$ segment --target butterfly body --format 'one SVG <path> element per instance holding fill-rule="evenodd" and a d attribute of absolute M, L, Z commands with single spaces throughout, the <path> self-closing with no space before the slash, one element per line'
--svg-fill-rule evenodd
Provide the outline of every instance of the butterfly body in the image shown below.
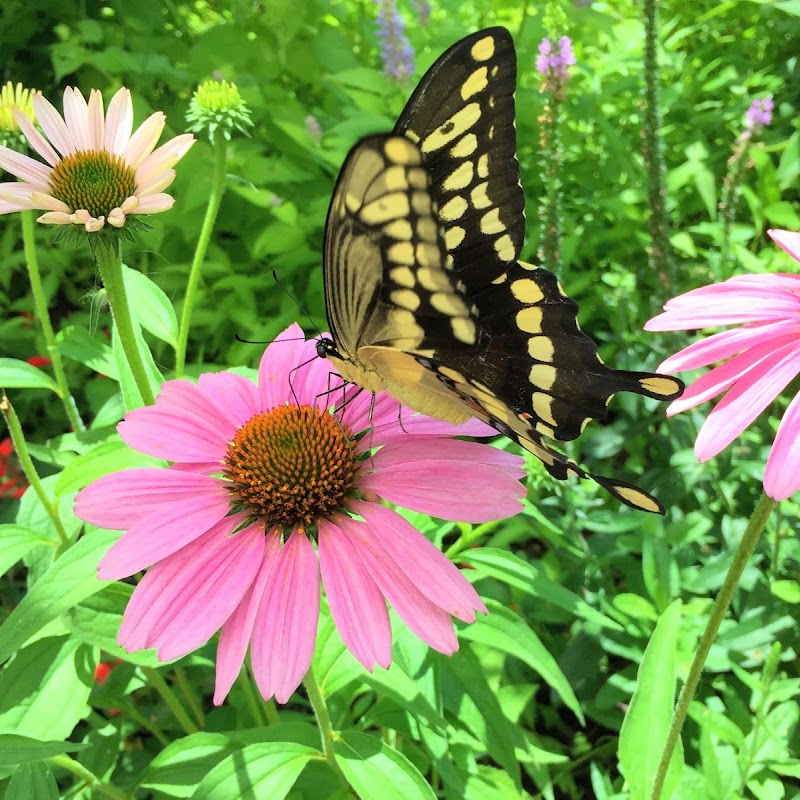
<path fill-rule="evenodd" d="M 392 133 L 364 137 L 347 155 L 332 198 L 326 225 L 323 275 L 331 339 L 322 339 L 317 348 L 343 378 L 374 392 L 385 390 L 403 404 L 419 412 L 456 424 L 475 416 L 516 441 L 542 461 L 549 473 L 560 480 L 573 475 L 595 480 L 627 504 L 650 511 L 664 511 L 656 499 L 628 483 L 591 474 L 543 442 L 543 437 L 564 441 L 576 438 L 590 420 L 606 418 L 608 401 L 617 391 L 630 391 L 663 400 L 679 396 L 683 385 L 671 376 L 611 369 L 598 358 L 596 344 L 578 328 L 576 304 L 566 296 L 554 275 L 519 259 L 524 236 L 524 195 L 519 181 L 514 124 L 515 54 L 511 36 L 504 28 L 493 28 L 471 35 L 449 49 L 432 67 L 415 90 Z"/>

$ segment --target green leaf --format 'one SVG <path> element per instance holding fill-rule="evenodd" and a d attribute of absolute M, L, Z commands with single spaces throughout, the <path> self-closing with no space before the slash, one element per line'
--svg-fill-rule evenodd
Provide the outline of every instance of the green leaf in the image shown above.
<path fill-rule="evenodd" d="M 0 733 L 0 766 L 6 767 L 40 760 L 57 755 L 69 752 L 73 752 L 84 749 L 86 745 L 60 741 L 42 741 L 31 737 L 9 733 Z"/>
<path fill-rule="evenodd" d="M 178 333 L 178 320 L 173 307 L 166 294 L 152 280 L 142 273 L 123 265 L 123 274 L 126 290 L 131 307 L 136 318 L 143 327 L 153 335 L 175 348 L 177 347 Z"/>
<path fill-rule="evenodd" d="M 618 756 L 620 768 L 630 788 L 632 800 L 650 800 L 658 765 L 673 715 L 675 698 L 676 674 L 676 656 L 681 617 L 681 600 L 675 600 L 661 615 L 644 653 L 638 672 L 636 688 L 621 727 Z M 679 740 L 669 765 L 661 796 L 662 800 L 669 800 L 680 781 L 684 765 L 682 744 Z"/>
<path fill-rule="evenodd" d="M 8 389 L 13 388 L 25 388 L 48 389 L 61 397 L 61 392 L 54 380 L 41 370 L 22 360 L 11 358 L 0 358 L 0 388 Z"/>
<path fill-rule="evenodd" d="M 83 536 L 76 544 L 69 548 L 33 586 L 28 593 L 14 609 L 0 628 L 0 664 L 4 661 L 47 624 L 83 600 L 101 589 L 106 584 L 96 579 L 97 566 L 102 556 L 114 540 L 119 537 L 119 532 L 99 529 Z"/>
<path fill-rule="evenodd" d="M 74 326 L 68 326 L 57 334 L 58 347 L 63 355 L 86 366 L 99 374 L 105 375 L 114 380 L 118 380 L 117 366 L 114 361 L 112 349 L 100 333 L 90 334 L 84 327 Z"/>
<path fill-rule="evenodd" d="M 790 579 L 778 580 L 771 583 L 770 590 L 772 594 L 787 603 L 796 604 L 800 603 L 800 582 Z"/>
<path fill-rule="evenodd" d="M 59 800 L 59 794 L 56 782 L 49 765 L 38 763 L 26 763 L 19 766 L 14 772 L 9 782 L 3 800 Z"/>
<path fill-rule="evenodd" d="M 214 767 L 204 778 L 193 795 L 191 800 L 231 800 L 231 798 L 262 797 L 272 800 L 282 800 L 290 791 L 298 777 L 310 760 L 322 757 L 319 751 L 291 742 L 271 742 L 249 745 L 230 755 Z"/>
<path fill-rule="evenodd" d="M 590 622 L 619 631 L 623 630 L 621 625 L 592 607 L 577 595 L 546 577 L 540 570 L 511 553 L 495 548 L 480 548 L 459 553 L 458 560 L 474 567 L 478 574 L 493 577 L 518 589 L 527 595 L 544 599 L 565 610 Z"/>
<path fill-rule="evenodd" d="M 143 403 L 139 390 L 131 372 L 119 335 L 116 324 L 114 324 L 112 332 L 112 348 L 125 407 L 128 410 L 141 407 Z M 157 394 L 163 378 L 155 363 L 151 352 L 142 335 L 141 330 L 138 325 L 134 323 L 136 342 L 140 353 L 142 357 L 150 386 L 154 394 Z"/>
<path fill-rule="evenodd" d="M 0 528 L 0 576 L 36 546 L 42 544 L 56 546 L 57 543 L 33 529 L 24 526 L 13 524 L 2 524 Z"/>
<path fill-rule="evenodd" d="M 436 796 L 425 779 L 407 758 L 376 737 L 355 731 L 343 731 L 333 743 L 337 762 L 351 787 L 362 800 L 418 800 L 435 800 Z"/>
<path fill-rule="evenodd" d="M 572 688 L 555 660 L 535 633 L 524 620 L 507 607 L 488 598 L 485 603 L 490 612 L 488 617 L 479 616 L 475 623 L 467 626 L 459 631 L 459 637 L 484 644 L 500 650 L 521 660 L 537 673 L 556 691 L 583 725 L 585 721 L 582 710 Z"/>
<path fill-rule="evenodd" d="M 223 734 L 200 732 L 173 741 L 153 758 L 139 782 L 140 785 L 176 797 L 189 797 L 197 786 L 218 763 L 242 747 Z"/>
<path fill-rule="evenodd" d="M 324 697 L 328 697 L 355 679 L 362 679 L 366 671 L 350 653 L 343 643 L 334 623 L 326 604 L 322 604 L 320 612 L 320 618 L 313 662 L 313 667 Z"/>

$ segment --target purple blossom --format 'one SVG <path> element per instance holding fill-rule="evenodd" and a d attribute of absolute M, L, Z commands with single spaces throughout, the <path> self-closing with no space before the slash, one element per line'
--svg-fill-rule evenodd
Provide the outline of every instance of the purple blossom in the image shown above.
<path fill-rule="evenodd" d="M 431 11 L 431 5 L 429 0 L 415 0 L 414 4 L 416 11 L 419 24 L 424 27 L 428 25 L 430 21 Z"/>
<path fill-rule="evenodd" d="M 745 128 L 750 131 L 770 124 L 772 119 L 773 105 L 773 100 L 770 94 L 766 98 L 754 100 L 745 115 Z"/>
<path fill-rule="evenodd" d="M 539 54 L 536 59 L 536 67 L 545 79 L 545 87 L 556 92 L 563 87 L 569 77 L 568 67 L 576 63 L 572 42 L 568 36 L 564 36 L 559 39 L 556 49 L 548 38 L 544 38 L 539 46 Z"/>
<path fill-rule="evenodd" d="M 378 30 L 378 35 L 381 41 L 381 52 L 385 75 L 400 81 L 414 75 L 414 51 L 405 34 L 405 25 L 396 5 L 396 0 L 374 0 L 379 8 L 377 20 Z"/>

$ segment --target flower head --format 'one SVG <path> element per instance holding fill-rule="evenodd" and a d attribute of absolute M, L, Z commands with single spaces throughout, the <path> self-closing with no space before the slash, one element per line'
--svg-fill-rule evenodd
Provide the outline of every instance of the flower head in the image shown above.
<path fill-rule="evenodd" d="M 198 86 L 193 94 L 186 117 L 190 130 L 196 133 L 206 131 L 211 141 L 219 130 L 226 139 L 230 140 L 232 131 L 237 130 L 246 135 L 252 124 L 249 108 L 241 97 L 236 85 L 223 80 L 208 80 Z"/>
<path fill-rule="evenodd" d="M 773 108 L 773 100 L 771 94 L 765 98 L 754 100 L 745 115 L 745 126 L 747 130 L 752 131 L 761 127 L 767 126 L 771 123 Z"/>
<path fill-rule="evenodd" d="M 171 208 L 175 200 L 163 192 L 175 179 L 173 167 L 186 153 L 195 140 L 191 134 L 183 134 L 154 149 L 167 120 L 162 112 L 155 112 L 132 134 L 133 111 L 129 89 L 122 88 L 113 97 L 105 114 L 100 92 L 92 89 L 88 103 L 79 90 L 69 87 L 64 92 L 64 117 L 38 92 L 34 94 L 32 103 L 45 136 L 39 133 L 25 114 L 17 110 L 14 116 L 30 145 L 46 163 L 42 162 L 0 146 L 0 166 L 21 180 L 16 183 L 0 183 L 0 213 L 32 209 L 45 210 L 38 222 L 57 225 L 80 224 L 89 232 L 100 231 L 106 224 L 121 229 L 129 215 L 154 214 Z"/>
<path fill-rule="evenodd" d="M 20 148 L 25 145 L 26 140 L 20 130 L 15 111 L 24 114 L 34 124 L 36 120 L 32 100 L 33 92 L 19 83 L 15 85 L 9 81 L 0 88 L 0 145 Z"/>
<path fill-rule="evenodd" d="M 405 25 L 397 7 L 396 0 L 375 0 L 379 8 L 377 20 L 378 32 L 381 43 L 381 52 L 385 75 L 398 81 L 402 81 L 414 75 L 414 51 L 405 33 Z"/>
<path fill-rule="evenodd" d="M 419 415 L 409 417 L 388 395 L 355 394 L 344 401 L 337 389 L 338 412 L 331 414 L 330 368 L 295 324 L 266 349 L 260 365 L 257 384 L 230 372 L 201 375 L 198 385 L 182 379 L 165 383 L 154 406 L 131 411 L 117 429 L 125 442 L 143 453 L 173 462 L 172 468 L 135 468 L 107 475 L 80 492 L 75 502 L 76 515 L 96 525 L 126 531 L 99 564 L 100 579 L 121 579 L 152 565 L 133 593 L 119 632 L 119 642 L 130 650 L 154 646 L 163 660 L 178 658 L 201 646 L 220 628 L 215 703 L 221 703 L 238 674 L 249 644 L 254 676 L 263 695 L 285 703 L 301 681 L 312 659 L 318 621 L 321 579 L 335 623 L 347 647 L 368 671 L 391 663 L 391 632 L 386 600 L 410 629 L 434 649 L 449 654 L 458 648 L 451 617 L 470 622 L 486 608 L 459 570 L 405 519 L 381 503 L 381 498 L 438 517 L 476 522 L 507 517 L 520 511 L 522 460 L 483 444 L 452 439 L 453 434 L 487 435 L 491 429 L 476 421 L 457 427 Z"/>
<path fill-rule="evenodd" d="M 693 344 L 668 359 L 658 367 L 660 371 L 675 372 L 707 366 L 725 360 L 690 385 L 682 397 L 669 406 L 667 414 L 672 415 L 696 406 L 723 392 L 728 392 L 707 417 L 696 440 L 695 453 L 700 461 L 708 460 L 719 453 L 751 424 L 800 372 L 800 274 L 743 274 L 718 284 L 701 287 L 667 301 L 663 313 L 646 323 L 645 329 L 654 331 L 689 330 L 722 325 L 741 325 L 735 329 L 719 332 Z M 784 500 L 800 488 L 800 397 L 799 393 L 791 402 L 782 419 L 766 465 L 763 488 L 775 500 Z M 796 260 L 800 263 L 800 233 L 770 229 L 769 235 Z"/>
<path fill-rule="evenodd" d="M 536 68 L 544 79 L 544 88 L 550 91 L 558 92 L 563 89 L 569 77 L 568 67 L 576 63 L 572 42 L 569 36 L 561 36 L 556 49 L 548 38 L 544 38 L 539 46 L 539 54 L 536 59 Z"/>

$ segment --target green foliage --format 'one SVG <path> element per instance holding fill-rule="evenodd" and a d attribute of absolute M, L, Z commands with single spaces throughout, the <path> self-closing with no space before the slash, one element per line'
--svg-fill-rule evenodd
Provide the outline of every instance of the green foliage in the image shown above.
<path fill-rule="evenodd" d="M 461 651 L 450 659 L 439 657 L 396 624 L 393 666 L 367 674 L 348 653 L 324 607 L 313 665 L 335 729 L 335 770 L 325 758 L 313 715 L 302 691 L 279 710 L 257 698 L 248 680 L 237 682 L 223 707 L 212 707 L 214 642 L 172 664 L 162 665 L 151 651 L 125 654 L 115 639 L 132 586 L 98 581 L 96 564 L 118 533 L 96 529 L 82 535 L 71 504 L 77 490 L 109 471 L 155 463 L 122 445 L 114 426 L 140 403 L 87 246 L 55 242 L 52 228 L 36 226 L 45 293 L 70 385 L 88 431 L 69 434 L 57 383 L 26 359 L 48 353 L 33 314 L 18 216 L 0 217 L 0 385 L 9 391 L 65 538 L 33 489 L 0 507 L 0 794 L 7 798 L 103 797 L 98 781 L 128 798 L 431 798 L 646 798 L 674 699 L 756 499 L 783 400 L 713 461 L 699 466 L 691 450 L 706 408 L 665 421 L 662 407 L 632 395 L 615 399 L 611 423 L 589 427 L 578 443 L 586 468 L 632 480 L 654 492 L 669 510 L 664 520 L 623 509 L 591 484 L 555 483 L 532 463 L 527 508 L 514 519 L 473 528 L 414 516 L 413 522 L 456 561 L 486 600 L 491 615 L 459 630 Z M 320 259 L 326 209 L 339 166 L 357 137 L 391 128 L 412 87 L 389 82 L 381 72 L 374 4 L 366 0 L 107 4 L 72 0 L 4 1 L 0 77 L 41 89 L 58 107 L 63 86 L 132 91 L 137 123 L 157 109 L 167 113 L 167 136 L 183 132 L 193 90 L 209 76 L 235 82 L 253 120 L 249 135 L 231 137 L 224 195 L 193 309 L 186 372 L 256 366 L 263 346 L 294 319 L 325 329 Z M 649 370 L 688 341 L 684 336 L 644 334 L 641 327 L 670 296 L 738 272 L 796 271 L 797 265 L 764 238 L 768 227 L 800 228 L 798 2 L 662 1 L 659 57 L 667 202 L 676 270 L 669 280 L 649 270 L 645 173 L 641 156 L 643 29 L 638 2 L 561 2 L 578 60 L 563 103 L 562 282 L 608 364 Z M 775 800 L 800 799 L 800 559 L 796 499 L 774 513 L 713 649 L 662 797 Z M 153 388 L 172 376 L 187 278 L 209 193 L 214 148 L 201 137 L 177 169 L 174 210 L 148 218 L 153 227 L 123 247 L 138 344 Z M 534 261 L 540 244 L 540 119 L 543 103 L 533 59 L 545 29 L 541 4 L 434 2 L 429 25 L 418 24 L 412 4 L 400 1 L 420 73 L 453 41 L 483 25 L 504 24 L 514 32 L 518 50 L 517 135 L 529 230 L 523 257 Z M 775 97 L 775 121 L 747 151 L 730 235 L 731 261 L 718 255 L 724 232 L 717 208 L 732 149 L 752 97 Z M 191 715 L 192 726 L 181 725 L 146 674 L 157 667 Z M 109 664 L 107 680 L 93 671 Z"/>

